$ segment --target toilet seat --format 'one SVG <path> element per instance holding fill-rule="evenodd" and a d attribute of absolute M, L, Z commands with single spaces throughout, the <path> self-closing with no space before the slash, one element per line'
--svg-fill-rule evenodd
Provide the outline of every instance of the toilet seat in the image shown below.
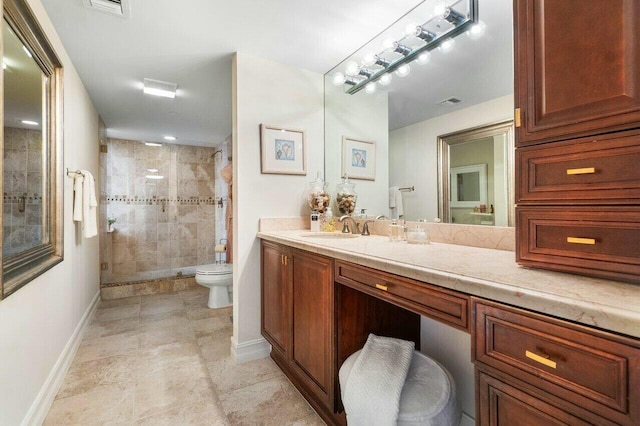
<path fill-rule="evenodd" d="M 196 275 L 204 276 L 207 275 L 227 275 L 232 274 L 232 264 L 208 264 L 206 265 L 202 265 L 197 267 L 196 271 Z"/>

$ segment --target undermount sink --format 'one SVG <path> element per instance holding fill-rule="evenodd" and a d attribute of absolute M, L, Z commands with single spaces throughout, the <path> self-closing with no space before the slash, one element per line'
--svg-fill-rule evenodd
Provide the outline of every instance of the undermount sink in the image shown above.
<path fill-rule="evenodd" d="M 356 238 L 360 236 L 356 234 L 336 232 L 308 232 L 310 233 L 305 233 L 300 236 L 310 238 L 333 239 L 345 239 Z"/>

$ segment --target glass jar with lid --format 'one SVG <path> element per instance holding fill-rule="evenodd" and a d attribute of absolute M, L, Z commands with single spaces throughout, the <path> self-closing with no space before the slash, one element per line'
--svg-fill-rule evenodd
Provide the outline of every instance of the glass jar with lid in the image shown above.
<path fill-rule="evenodd" d="M 336 201 L 338 209 L 341 215 L 351 215 L 355 210 L 356 206 L 357 194 L 355 191 L 355 184 L 349 182 L 347 175 L 345 174 L 340 184 L 336 185 Z"/>
<path fill-rule="evenodd" d="M 309 183 L 308 190 L 308 204 L 311 210 L 317 210 L 321 214 L 325 212 L 328 208 L 330 203 L 330 196 L 327 190 L 328 184 L 322 178 L 319 172 L 317 178 Z"/>

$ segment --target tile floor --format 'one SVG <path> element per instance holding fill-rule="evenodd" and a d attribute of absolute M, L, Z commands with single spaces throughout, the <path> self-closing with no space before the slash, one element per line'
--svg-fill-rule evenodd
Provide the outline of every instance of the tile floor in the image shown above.
<path fill-rule="evenodd" d="M 230 355 L 231 308 L 212 310 L 207 307 L 208 289 L 198 288 L 174 293 L 134 297 L 101 302 L 45 421 L 45 425 L 216 425 L 325 425 L 270 358 L 236 365 Z"/>

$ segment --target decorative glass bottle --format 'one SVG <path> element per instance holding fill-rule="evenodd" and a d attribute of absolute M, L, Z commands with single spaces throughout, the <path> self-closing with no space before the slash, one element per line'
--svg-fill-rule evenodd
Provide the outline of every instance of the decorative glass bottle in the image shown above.
<path fill-rule="evenodd" d="M 308 196 L 308 204 L 311 210 L 317 210 L 321 215 L 325 212 L 329 206 L 330 202 L 330 196 L 327 190 L 328 185 L 320 176 L 319 172 L 317 178 L 309 183 Z"/>
<path fill-rule="evenodd" d="M 340 184 L 336 185 L 336 189 L 337 193 L 336 197 L 336 201 L 339 212 L 343 215 L 351 215 L 355 210 L 356 206 L 357 194 L 355 191 L 355 184 L 349 182 L 346 174 L 345 174 Z"/>

